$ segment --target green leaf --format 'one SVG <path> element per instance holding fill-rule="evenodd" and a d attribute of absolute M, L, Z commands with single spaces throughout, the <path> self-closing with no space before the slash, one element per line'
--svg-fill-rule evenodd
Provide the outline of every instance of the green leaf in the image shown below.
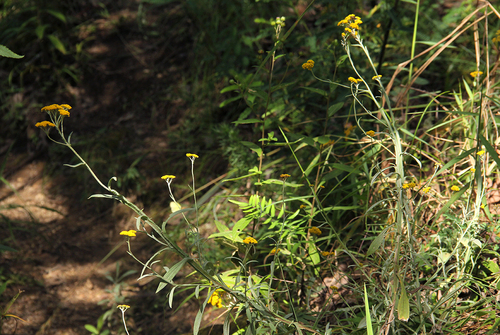
<path fill-rule="evenodd" d="M 498 155 L 493 147 L 488 141 L 485 137 L 480 134 L 479 136 L 480 140 L 480 141 L 484 146 L 486 150 L 490 155 L 492 159 L 496 162 L 498 168 L 499 166 L 500 168 L 500 159 Z"/>
<path fill-rule="evenodd" d="M 59 39 L 59 38 L 52 34 L 47 36 L 56 49 L 60 51 L 62 54 L 66 55 L 67 53 L 66 49 L 64 45 Z"/>
<path fill-rule="evenodd" d="M 469 149 L 471 150 L 466 151 L 454 158 L 443 166 L 436 174 L 437 175 L 447 170 L 447 169 L 455 164 L 464 158 L 468 156 L 476 151 L 476 148 Z"/>
<path fill-rule="evenodd" d="M 369 304 L 367 292 L 366 287 L 366 282 L 364 285 L 364 297 L 365 311 L 365 315 L 367 331 L 367 335 L 372 335 L 374 334 L 373 331 L 371 319 Z"/>
<path fill-rule="evenodd" d="M 99 331 L 93 326 L 89 324 L 87 324 L 83 327 L 87 330 L 93 334 L 99 335 Z"/>
<path fill-rule="evenodd" d="M 345 102 L 340 102 L 330 106 L 328 109 L 328 116 L 331 117 L 338 111 L 343 107 L 344 103 Z"/>
<path fill-rule="evenodd" d="M 347 55 L 342 55 L 344 56 L 339 57 L 336 63 L 337 67 L 344 63 L 345 61 L 348 57 Z"/>
<path fill-rule="evenodd" d="M 184 259 L 172 266 L 163 277 L 163 281 L 164 279 L 167 283 L 172 282 L 173 279 L 176 275 L 181 269 L 184 265 L 189 259 L 190 258 L 184 258 Z"/>
<path fill-rule="evenodd" d="M 494 261 L 492 260 L 488 260 L 484 262 L 484 266 L 493 274 L 496 274 L 500 272 L 500 268 L 498 264 Z"/>
<path fill-rule="evenodd" d="M 468 188 L 469 187 L 465 186 L 451 196 L 449 200 L 441 209 L 436 215 L 435 219 L 437 220 L 444 212 L 446 212 L 451 205 L 460 198 L 460 197 Z"/>
<path fill-rule="evenodd" d="M 260 158 L 262 155 L 262 151 L 261 147 L 258 146 L 254 143 L 246 141 L 241 141 L 240 143 L 244 145 L 250 149 L 251 150 L 257 153 Z"/>
<path fill-rule="evenodd" d="M 397 310 L 398 310 L 398 318 L 399 320 L 407 322 L 409 318 L 410 314 L 409 301 L 405 288 L 403 283 L 401 281 L 401 294 L 399 298 Z"/>
<path fill-rule="evenodd" d="M 376 251 L 377 251 L 383 242 L 384 242 L 386 233 L 387 233 L 389 227 L 386 227 L 375 239 L 371 244 L 367 252 L 367 256 L 373 255 L 372 254 Z"/>
<path fill-rule="evenodd" d="M 230 98 L 222 102 L 219 106 L 219 108 L 221 108 L 234 101 L 241 99 L 241 97 L 243 96 L 239 95 L 238 96 Z"/>
<path fill-rule="evenodd" d="M 326 91 L 320 89 L 309 87 L 302 87 L 302 89 L 308 90 L 318 94 L 322 95 L 326 97 L 328 95 Z"/>
<path fill-rule="evenodd" d="M 60 20 L 65 23 L 67 22 L 64 14 L 58 11 L 47 9 L 46 12 L 52 15 Z"/>
<path fill-rule="evenodd" d="M 221 94 L 231 91 L 233 91 L 238 90 L 239 86 L 237 85 L 231 85 L 226 87 L 220 91 Z"/>
<path fill-rule="evenodd" d="M 11 58 L 15 58 L 17 59 L 25 57 L 20 55 L 19 55 L 11 51 L 10 49 L 3 45 L 0 45 L 0 56 Z"/>

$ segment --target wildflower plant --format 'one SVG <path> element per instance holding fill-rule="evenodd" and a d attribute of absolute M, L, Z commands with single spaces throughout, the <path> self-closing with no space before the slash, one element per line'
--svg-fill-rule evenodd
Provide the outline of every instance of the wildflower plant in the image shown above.
<path fill-rule="evenodd" d="M 351 13 L 337 23 L 343 30 L 338 36 L 352 73 L 338 80 L 322 78 L 320 61 L 310 60 L 297 62 L 297 69 L 322 85 L 348 90 L 352 102 L 348 119 L 336 124 L 339 134 L 328 134 L 326 125 L 333 109 L 344 108 L 344 101 L 327 107 L 323 136 L 311 137 L 291 132 L 273 99 L 285 85 L 275 82 L 275 61 L 286 56 L 277 53 L 296 24 L 285 32 L 285 18 L 279 17 L 273 21 L 274 44 L 256 72 L 266 67 L 267 82 L 254 75 L 241 80 L 234 80 L 224 92 L 234 91 L 246 106 L 236 124 L 254 124 L 260 143 L 243 143 L 255 156 L 255 164 L 243 176 L 226 178 L 225 183 L 248 181 L 244 194 L 229 195 L 227 203 L 237 206 L 231 218 L 221 219 L 215 214 L 212 222 L 216 230 L 207 238 L 200 233 L 201 200 L 197 199 L 194 166 L 199 155 L 191 153 L 185 154 L 191 165 L 193 208 L 181 208 L 175 196 L 176 175 L 162 175 L 174 211 L 166 221 L 157 223 L 112 187 L 115 177 L 104 184 L 74 149 L 64 133 L 63 122 L 70 114 L 68 105 L 51 105 L 43 108 L 51 120 L 36 124 L 51 136 L 53 127 L 62 140 L 51 140 L 70 149 L 81 161 L 76 166 L 84 165 L 106 193 L 91 196 L 115 200 L 131 208 L 137 216 L 135 229 L 120 232 L 127 240 L 129 253 L 143 268 L 140 278 L 155 277 L 160 280 L 157 293 L 168 288 L 168 305 L 172 307 L 176 290 L 191 289 L 194 297 L 200 300 L 200 308 L 194 323 L 194 334 L 198 333 L 205 307 L 225 308 L 224 334 L 229 334 L 229 323 L 239 318 L 246 318 L 248 324 L 240 333 L 319 334 L 348 333 L 342 328 L 364 333 L 426 333 L 440 328 L 445 319 L 453 315 L 451 307 L 470 278 L 484 244 L 479 240 L 481 211 L 485 210 L 485 179 L 489 156 L 495 151 L 478 129 L 481 121 L 475 120 L 477 134 L 466 133 L 464 145 L 452 160 L 443 163 L 437 155 L 416 148 L 413 142 L 426 142 L 405 128 L 392 105 L 394 100 L 373 61 L 363 39 L 363 20 Z M 134 236 L 147 236 L 161 247 L 148 261 L 140 260 L 132 251 Z M 481 74 L 477 71 L 473 76 L 476 87 L 468 87 L 469 102 L 461 104 L 457 93 L 457 105 L 470 108 L 469 114 L 480 120 L 475 101 L 480 101 Z M 188 243 L 182 247 L 167 232 L 167 221 L 178 215 L 182 216 Z M 444 233 L 431 235 L 427 241 L 421 235 L 430 219 L 424 220 L 430 202 L 438 209 L 433 215 L 435 224 L 443 228 Z M 187 265 L 197 276 L 192 283 L 179 283 L 175 276 Z M 154 267 L 163 252 L 175 254 L 180 259 L 177 263 Z M 446 175 L 448 170 L 467 159 L 467 173 Z M 222 245 L 220 258 L 207 256 L 207 249 L 214 244 Z M 368 69 L 361 68 L 351 55 L 355 52 L 362 54 L 369 65 Z M 334 153 L 340 147 L 355 148 L 353 158 Z M 221 260 L 231 260 L 235 268 L 221 269 L 213 264 Z M 310 92 L 319 93 L 329 102 L 329 96 L 322 89 L 310 88 Z M 353 248 L 352 239 L 360 243 Z M 429 161 L 426 167 L 422 157 Z"/>

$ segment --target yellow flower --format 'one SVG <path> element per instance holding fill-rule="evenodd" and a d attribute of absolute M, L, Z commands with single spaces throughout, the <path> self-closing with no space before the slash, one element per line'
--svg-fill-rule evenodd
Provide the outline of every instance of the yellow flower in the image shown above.
<path fill-rule="evenodd" d="M 198 158 L 200 157 L 196 154 L 188 153 L 185 155 L 190 158 L 192 157 L 194 158 Z"/>
<path fill-rule="evenodd" d="M 57 104 L 51 104 L 53 105 L 46 106 L 41 108 L 42 113 L 44 111 L 58 110 L 63 108 L 63 107 Z"/>
<path fill-rule="evenodd" d="M 322 251 L 321 254 L 323 257 L 327 257 L 335 254 L 333 253 L 335 252 Z"/>
<path fill-rule="evenodd" d="M 481 71 L 474 71 L 469 74 L 474 78 L 475 78 L 482 75 L 484 73 Z"/>
<path fill-rule="evenodd" d="M 417 185 L 413 182 L 409 182 L 411 183 L 407 183 L 403 184 L 402 188 L 405 189 L 409 189 L 414 187 Z"/>
<path fill-rule="evenodd" d="M 482 203 L 480 207 L 483 209 L 485 208 L 485 205 L 483 204 Z"/>
<path fill-rule="evenodd" d="M 290 177 L 290 175 L 288 174 L 282 174 L 281 173 L 280 178 L 286 179 Z"/>
<path fill-rule="evenodd" d="M 312 70 L 315 64 L 316 63 L 312 60 L 308 60 L 306 63 L 302 64 L 302 68 L 306 70 Z"/>
<path fill-rule="evenodd" d="M 472 168 L 470 169 L 472 173 L 475 173 L 476 169 L 474 168 Z"/>
<path fill-rule="evenodd" d="M 34 125 L 37 127 L 47 127 L 47 126 L 51 127 L 55 127 L 55 124 L 51 123 L 53 122 L 45 121 L 41 121 L 43 122 L 39 122 Z"/>
<path fill-rule="evenodd" d="M 177 177 L 173 175 L 165 175 L 160 178 L 164 180 L 170 179 L 174 179 Z"/>
<path fill-rule="evenodd" d="M 322 232 L 318 227 L 312 227 L 307 231 L 311 234 L 314 234 L 319 236 L 320 234 L 321 236 Z"/>
<path fill-rule="evenodd" d="M 373 80 L 377 80 L 381 78 L 383 76 L 381 75 L 375 75 L 377 76 L 373 76 L 372 79 Z"/>
<path fill-rule="evenodd" d="M 219 289 L 212 293 L 212 294 L 208 302 L 209 303 L 216 307 L 221 308 L 223 307 L 221 296 L 218 294 L 223 292 L 224 291 Z"/>
<path fill-rule="evenodd" d="M 476 153 L 478 154 L 476 155 L 481 156 L 485 154 L 485 150 L 482 150 Z"/>
<path fill-rule="evenodd" d="M 307 208 L 307 206 L 303 204 L 301 204 L 300 206 L 300 210 L 301 209 Z"/>
<path fill-rule="evenodd" d="M 459 191 L 461 189 L 457 186 L 455 185 L 451 187 L 451 190 L 457 192 L 455 191 Z"/>
<path fill-rule="evenodd" d="M 349 77 L 348 80 L 353 83 L 355 84 L 359 84 L 357 83 L 362 82 L 362 79 L 358 79 L 351 77 Z"/>
<path fill-rule="evenodd" d="M 67 110 L 63 109 L 59 109 L 58 112 L 59 110 L 60 115 L 64 116 L 68 116 L 69 118 L 70 114 Z"/>
<path fill-rule="evenodd" d="M 426 187 L 421 190 L 425 193 L 428 193 L 430 191 L 431 187 Z"/>
<path fill-rule="evenodd" d="M 130 230 L 128 231 L 124 231 L 120 232 L 120 235 L 122 235 L 130 237 L 135 237 L 136 235 L 136 231 L 134 230 Z"/>
<path fill-rule="evenodd" d="M 248 236 L 250 237 L 245 238 L 243 241 L 243 243 L 248 244 L 257 244 L 257 240 L 252 237 Z"/>
<path fill-rule="evenodd" d="M 353 130 L 357 127 L 355 126 L 348 126 L 348 124 L 346 124 L 345 127 L 346 129 L 344 130 L 345 136 L 349 136 L 352 130 Z"/>
<path fill-rule="evenodd" d="M 370 130 L 366 132 L 366 136 L 367 135 L 371 137 L 374 137 L 375 136 L 375 132 L 372 130 Z"/>
<path fill-rule="evenodd" d="M 131 307 L 129 305 L 121 304 L 123 305 L 118 305 L 117 308 L 121 310 L 123 311 L 121 312 L 123 312 Z"/>
<path fill-rule="evenodd" d="M 271 255 L 273 255 L 280 252 L 282 250 L 278 248 L 279 249 L 274 248 L 268 253 Z"/>
<path fill-rule="evenodd" d="M 72 109 L 72 108 L 70 105 L 66 104 L 61 104 L 60 106 L 65 109 L 68 110 Z"/>
<path fill-rule="evenodd" d="M 357 36 L 358 32 L 360 28 L 359 25 L 363 23 L 361 19 L 357 16 L 353 14 L 351 14 L 347 16 L 342 20 L 338 22 L 337 26 L 346 26 L 345 31 L 354 36 Z M 346 35 L 348 34 L 343 33 L 342 37 L 345 38 L 350 37 Z"/>

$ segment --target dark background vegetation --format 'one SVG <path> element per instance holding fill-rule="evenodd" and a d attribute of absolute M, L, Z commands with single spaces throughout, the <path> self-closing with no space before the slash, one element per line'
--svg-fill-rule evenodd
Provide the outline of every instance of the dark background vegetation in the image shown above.
<path fill-rule="evenodd" d="M 17 187 L 15 193 L 6 182 L 0 189 L 0 244 L 6 249 L 1 253 L 0 281 L 5 287 L 0 299 L 2 307 L 21 289 L 25 290 L 13 311 L 29 323 L 17 322 L 18 333 L 45 334 L 86 334 L 85 324 L 94 324 L 110 304 L 84 303 L 86 294 L 117 302 L 125 296 L 135 304 L 133 329 L 145 334 L 179 334 L 190 330 L 193 315 L 189 303 L 183 315 L 172 316 L 163 295 L 153 295 L 154 287 L 115 275 L 115 264 L 120 261 L 119 275 L 134 267 L 126 258 L 123 247 L 102 264 L 98 263 L 122 240 L 118 235 L 120 230 L 133 228 L 131 214 L 108 202 L 86 199 L 99 189 L 84 169 L 69 169 L 62 164 L 77 162 L 67 150 L 50 142 L 34 124 L 46 118 L 39 108 L 54 103 L 66 103 L 72 106 L 71 117 L 65 121 L 65 130 L 70 133 L 75 147 L 103 180 L 117 175 L 117 188 L 147 209 L 152 217 L 162 219 L 169 204 L 165 186 L 159 178 L 162 174 L 176 174 L 180 180 L 187 180 L 190 166 L 184 154 L 191 151 L 201 156 L 196 165 L 197 184 L 203 185 L 236 167 L 240 175 L 257 164 L 256 155 L 239 141 L 258 142 L 260 131 L 252 124 L 233 125 L 247 107 L 242 99 L 220 105 L 237 94 L 219 92 L 233 80 L 243 82 L 254 72 L 275 42 L 274 29 L 268 22 L 278 16 L 286 16 L 286 32 L 308 5 L 307 1 L 136 0 L 100 1 L 4 0 L 0 7 L 0 43 L 25 57 L 21 59 L 0 58 L 0 101 L 1 119 L 0 146 L 1 176 Z M 366 43 L 386 83 L 398 63 L 408 59 L 413 27 L 414 6 L 400 1 L 316 1 L 278 52 L 286 56 L 276 62 L 274 77 L 291 87 L 276 92 L 277 108 L 287 112 L 269 123 L 270 130 L 279 125 L 312 137 L 325 133 L 325 98 L 299 88 L 305 86 L 328 89 L 300 67 L 310 58 L 316 61 L 315 73 L 322 77 L 344 82 L 352 73 L 349 66 L 343 63 L 338 21 L 352 12 L 362 17 Z M 453 90 L 460 79 L 474 68 L 474 54 L 463 45 L 472 38 L 465 33 L 455 43 L 456 47 L 444 52 L 416 83 L 425 92 Z M 424 1 L 421 6 L 418 52 L 447 35 L 474 5 L 474 1 Z M 348 107 L 342 107 L 326 127 L 328 135 L 339 137 L 352 116 Z M 339 88 L 328 98 L 330 106 L 343 102 L 349 93 Z M 18 204 L 23 210 L 43 211 L 44 215 L 13 216 L 9 214 Z M 48 283 L 47 274 L 57 270 L 59 264 L 73 264 L 56 275 L 62 278 Z M 41 191 L 55 202 L 48 204 L 31 202 Z M 176 184 L 179 198 L 188 192 L 187 181 Z M 151 247 L 144 243 L 138 247 L 145 254 L 151 253 Z M 79 293 L 83 298 L 74 303 L 68 297 Z M 394 96 L 405 79 L 402 75 L 393 92 Z M 13 331 L 17 324 L 9 320 L 7 331 Z M 86 292 L 75 293 L 76 287 L 85 287 Z M 347 155 L 351 154 L 348 147 L 340 147 Z M 367 61 L 359 55 L 359 63 Z"/>

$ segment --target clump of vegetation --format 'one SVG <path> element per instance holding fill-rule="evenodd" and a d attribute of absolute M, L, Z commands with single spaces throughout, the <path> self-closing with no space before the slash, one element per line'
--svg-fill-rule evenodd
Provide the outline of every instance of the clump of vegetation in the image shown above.
<path fill-rule="evenodd" d="M 70 167 L 84 166 L 106 193 L 91 196 L 119 201 L 137 213 L 136 228 L 120 233 L 126 237 L 128 252 L 142 267 L 141 278 L 153 276 L 160 280 L 156 292 L 166 292 L 167 303 L 171 308 L 177 291 L 191 289 L 193 299 L 200 299 L 200 308 L 194 322 L 194 334 L 198 334 L 207 305 L 226 309 L 222 332 L 229 335 L 231 323 L 238 326 L 236 333 L 322 334 L 345 333 L 418 333 L 463 332 L 469 321 L 482 322 L 481 327 L 492 333 L 497 330 L 500 320 L 496 315 L 497 302 L 491 288 L 497 286 L 499 270 L 497 247 L 485 238 L 485 232 L 496 230 L 496 214 L 490 210 L 488 184 L 492 179 L 500 159 L 495 149 L 498 136 L 494 120 L 495 96 L 489 85 L 490 69 L 478 61 L 469 78 L 461 80 L 466 96 L 458 92 L 420 95 L 417 100 L 429 102 L 412 105 L 409 91 L 417 79 L 432 62 L 432 57 L 413 74 L 410 68 L 408 82 L 396 96 L 391 88 L 404 64 L 400 65 L 390 83 L 382 76 L 364 41 L 363 19 L 352 13 L 338 22 L 340 46 L 346 51 L 341 61 L 349 65 L 343 71 L 353 73 L 347 78 L 327 78 L 326 59 L 304 61 L 301 67 L 325 88 L 302 85 L 300 91 L 319 95 L 324 104 L 321 130 L 308 124 L 319 124 L 303 111 L 309 96 L 304 94 L 289 95 L 298 81 L 286 82 L 289 69 L 277 70 L 277 63 L 287 55 L 280 51 L 303 17 L 302 13 L 288 31 L 285 17 L 273 19 L 274 41 L 255 73 L 244 77 L 239 74 L 223 92 L 236 92 L 223 106 L 241 99 L 246 106 L 234 124 L 252 125 L 260 137 L 257 143 L 244 140 L 241 144 L 256 155 L 256 165 L 248 167 L 248 174 L 225 179 L 225 185 L 236 185 L 214 195 L 222 205 L 233 209 L 230 215 L 219 216 L 208 196 L 198 199 L 194 166 L 199 154 L 187 153 L 191 168 L 192 207 L 182 208 L 175 195 L 175 175 L 164 175 L 172 212 L 164 222 L 156 222 L 141 209 L 112 187 L 115 177 L 104 184 L 73 147 L 63 127 L 71 106 L 56 104 L 41 108 L 51 119 L 37 124 L 51 140 L 70 149 L 81 162 Z M 133 239 L 138 234 L 145 234 L 160 247 L 147 261 L 140 260 L 132 251 Z M 182 218 L 186 241 L 180 246 L 167 230 L 169 221 L 178 215 Z M 179 282 L 175 276 L 187 265 L 196 275 L 191 282 Z M 155 267 L 164 253 L 176 255 L 178 262 Z M 202 225 L 211 225 L 217 230 L 206 237 L 201 231 Z M 487 4 L 463 19 L 462 27 L 480 10 L 493 9 Z M 450 35 L 436 54 L 441 52 L 458 36 Z M 455 101 L 443 105 L 439 97 L 450 96 Z M 245 193 L 237 194 L 241 180 L 246 181 Z M 130 306 L 120 305 L 126 332 L 125 311 Z M 240 318 L 246 319 L 246 327 L 234 321 Z M 340 109 L 348 109 L 349 113 L 337 117 Z M 61 139 L 50 137 L 53 128 Z M 447 129 L 448 139 L 437 129 Z M 420 56 L 440 46 L 436 44 Z M 209 251 L 217 245 L 218 253 Z"/>

